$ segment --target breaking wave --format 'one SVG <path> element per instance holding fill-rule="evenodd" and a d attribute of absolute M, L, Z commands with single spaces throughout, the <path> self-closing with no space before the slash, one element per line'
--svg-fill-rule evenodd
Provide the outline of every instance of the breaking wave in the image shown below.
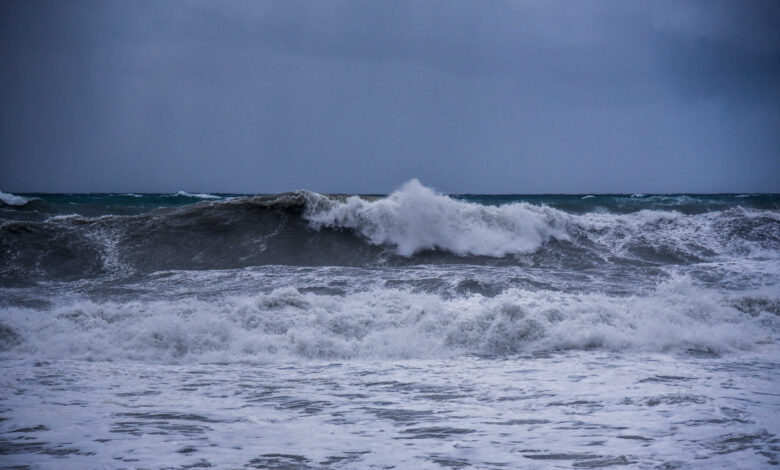
<path fill-rule="evenodd" d="M 387 198 L 371 201 L 354 196 L 343 202 L 332 203 L 325 211 L 316 206 L 304 215 L 314 227 L 347 228 L 361 234 L 372 244 L 393 246 L 397 254 L 408 257 L 425 250 L 441 250 L 463 256 L 472 255 L 502 257 L 508 254 L 533 252 L 550 239 L 569 240 L 566 228 L 571 219 L 566 214 L 552 208 L 521 203 L 508 204 L 500 206 L 490 206 L 460 201 L 441 195 L 422 185 L 416 180 L 412 180 Z"/>
<path fill-rule="evenodd" d="M 181 190 L 171 195 L 171 196 L 176 197 L 184 197 L 200 199 L 220 199 L 221 196 L 214 195 L 206 193 L 191 193 Z"/>
<path fill-rule="evenodd" d="M 304 191 L 262 196 L 197 196 L 197 203 L 182 195 L 43 195 L 22 205 L 0 207 L 0 358 L 70 359 L 217 362 L 316 359 L 429 358 L 474 354 L 499 356 L 565 350 L 600 349 L 607 351 L 693 351 L 711 354 L 775 346 L 780 332 L 780 306 L 777 293 L 780 258 L 780 214 L 777 196 L 641 196 L 550 197 L 539 203 L 506 196 L 445 196 L 412 180 L 387 197 L 330 196 Z"/>
<path fill-rule="evenodd" d="M 646 209 L 628 213 L 593 211 L 579 214 L 523 201 L 490 206 L 441 195 L 413 180 L 388 197 L 327 196 L 305 191 L 266 196 L 242 197 L 157 209 L 133 215 L 106 215 L 95 217 L 80 215 L 59 215 L 40 220 L 0 220 L 0 281 L 48 278 L 72 279 L 110 274 L 125 275 L 175 269 L 224 269 L 266 265 L 337 266 L 397 266 L 419 264 L 470 264 L 584 268 L 620 264 L 676 265 L 733 257 L 776 257 L 780 251 L 780 215 L 777 211 L 737 207 L 692 214 L 671 210 Z"/>
<path fill-rule="evenodd" d="M 30 200 L 24 197 L 0 191 L 0 205 L 4 204 L 10 206 L 23 206 L 29 202 Z"/>
<path fill-rule="evenodd" d="M 714 354 L 754 348 L 777 342 L 780 331 L 779 303 L 766 297 L 732 296 L 695 286 L 687 278 L 672 278 L 647 294 L 617 298 L 600 293 L 573 294 L 540 290 L 511 289 L 491 298 L 476 294 L 446 299 L 437 295 L 390 288 L 378 288 L 346 295 L 320 295 L 285 287 L 266 294 L 229 296 L 208 300 L 191 297 L 175 300 L 112 302 L 85 301 L 56 306 L 47 312 L 18 308 L 6 315 L 0 328 L 0 356 L 57 359 L 223 362 L 328 359 L 432 358 L 474 353 L 495 356 L 578 349 L 601 349 L 609 351 L 692 352 Z"/>

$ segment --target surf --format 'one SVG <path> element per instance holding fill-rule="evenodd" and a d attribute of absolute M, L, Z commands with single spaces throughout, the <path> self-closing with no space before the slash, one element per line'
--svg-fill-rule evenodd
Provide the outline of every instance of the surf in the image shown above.
<path fill-rule="evenodd" d="M 4 212 L 0 224 L 0 280 L 19 282 L 40 279 L 75 279 L 102 276 L 128 276 L 172 269 L 228 269 L 272 265 L 305 266 L 406 266 L 419 264 L 506 265 L 579 269 L 635 264 L 652 266 L 687 265 L 724 259 L 765 258 L 777 259 L 780 252 L 780 217 L 776 211 L 734 205 L 726 209 L 687 214 L 678 210 L 643 209 L 626 213 L 595 210 L 579 213 L 508 197 L 500 203 L 477 202 L 474 198 L 446 196 L 413 180 L 385 197 L 329 196 L 304 190 L 274 195 L 235 197 L 154 208 L 154 196 L 124 197 L 128 204 L 143 204 L 129 213 L 92 216 L 78 213 L 80 205 L 68 204 L 62 212 L 37 220 L 43 211 L 28 206 L 44 207 L 51 202 L 41 199 Z M 582 200 L 567 199 L 568 205 Z M 79 196 L 90 202 L 94 197 Z"/>

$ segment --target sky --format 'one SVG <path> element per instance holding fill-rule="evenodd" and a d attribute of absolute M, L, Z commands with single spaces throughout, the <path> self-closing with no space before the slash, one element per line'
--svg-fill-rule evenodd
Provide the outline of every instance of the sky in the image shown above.
<path fill-rule="evenodd" d="M 294 1 L 3 0 L 0 4 L 0 190 L 8 192 L 196 192 L 273 193 L 299 189 L 336 193 L 387 193 L 412 178 L 445 193 L 553 193 L 780 192 L 780 2 L 774 0 L 540 1 L 395 0 L 391 1 Z"/>

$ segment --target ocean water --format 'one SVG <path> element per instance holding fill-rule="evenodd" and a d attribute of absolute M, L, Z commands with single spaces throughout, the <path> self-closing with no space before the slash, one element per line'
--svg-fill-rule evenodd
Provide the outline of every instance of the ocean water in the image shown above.
<path fill-rule="evenodd" d="M 414 180 L 389 195 L 325 195 L 303 191 L 275 195 L 197 194 L 0 194 L 0 468 L 620 468 L 767 468 L 780 463 L 780 196 L 764 194 L 696 195 L 442 195 Z"/>

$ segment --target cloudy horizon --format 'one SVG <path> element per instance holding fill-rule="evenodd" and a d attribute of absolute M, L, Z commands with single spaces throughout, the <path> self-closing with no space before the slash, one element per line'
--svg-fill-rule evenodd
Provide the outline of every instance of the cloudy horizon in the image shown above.
<path fill-rule="evenodd" d="M 768 1 L 600 2 L 228 2 L 10 1 L 0 4 L 0 28 L 2 123 L 0 190 L 8 192 L 172 192 L 271 193 L 302 189 L 333 193 L 388 193 L 413 177 L 444 193 L 663 193 L 780 192 L 780 13 L 780 4 Z"/>

